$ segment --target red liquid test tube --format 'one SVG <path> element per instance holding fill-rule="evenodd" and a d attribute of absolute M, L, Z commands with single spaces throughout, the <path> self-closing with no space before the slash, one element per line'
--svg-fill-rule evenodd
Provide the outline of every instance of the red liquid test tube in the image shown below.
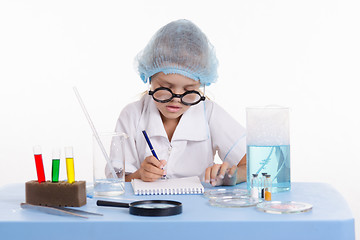
<path fill-rule="evenodd" d="M 34 154 L 36 167 L 38 180 L 39 183 L 47 181 L 45 179 L 44 167 L 43 165 L 42 154 L 41 147 L 39 146 L 34 146 L 33 148 L 33 152 Z"/>

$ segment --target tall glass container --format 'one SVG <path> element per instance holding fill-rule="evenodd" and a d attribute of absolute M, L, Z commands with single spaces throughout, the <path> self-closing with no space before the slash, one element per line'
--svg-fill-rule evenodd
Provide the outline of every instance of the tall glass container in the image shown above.
<path fill-rule="evenodd" d="M 125 193 L 125 151 L 124 147 L 126 138 L 126 134 L 114 132 L 108 133 L 99 133 L 99 138 L 103 145 L 106 152 L 105 156 L 95 136 L 93 136 L 93 170 L 94 192 L 94 196 L 115 196 L 120 195 Z M 112 166 L 109 166 L 106 156 L 108 156 Z"/>
<path fill-rule="evenodd" d="M 247 186 L 250 191 L 251 189 L 251 177 L 254 173 L 260 175 L 264 173 L 271 175 L 272 193 L 290 190 L 291 186 L 290 179 L 290 147 L 289 124 L 289 109 L 284 107 L 255 107 L 246 109 L 247 144 Z"/>

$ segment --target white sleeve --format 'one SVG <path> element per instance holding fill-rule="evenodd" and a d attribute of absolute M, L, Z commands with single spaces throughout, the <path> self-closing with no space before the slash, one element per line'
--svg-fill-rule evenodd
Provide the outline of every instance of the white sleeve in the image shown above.
<path fill-rule="evenodd" d="M 125 170 L 126 174 L 135 172 L 136 170 L 140 168 L 140 163 L 137 151 L 136 144 L 136 132 L 137 126 L 139 119 L 139 110 L 137 113 L 138 107 L 136 104 L 130 104 L 123 109 L 117 121 L 115 129 L 116 132 L 125 133 L 129 136 L 124 142 Z"/>
<path fill-rule="evenodd" d="M 217 150 L 219 157 L 224 161 L 228 162 L 230 166 L 237 165 L 246 153 L 246 132 L 245 128 L 216 103 L 212 102 L 212 108 L 210 114 L 209 124 L 210 132 L 212 140 L 212 145 L 213 149 Z"/>

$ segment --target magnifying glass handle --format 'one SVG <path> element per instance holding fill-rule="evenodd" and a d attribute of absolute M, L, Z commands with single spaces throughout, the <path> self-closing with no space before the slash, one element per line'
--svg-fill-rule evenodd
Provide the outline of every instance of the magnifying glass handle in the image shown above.
<path fill-rule="evenodd" d="M 117 202 L 108 201 L 98 200 L 97 202 L 97 206 L 103 206 L 112 207 L 116 207 L 129 208 L 130 207 L 129 203 L 125 203 Z"/>

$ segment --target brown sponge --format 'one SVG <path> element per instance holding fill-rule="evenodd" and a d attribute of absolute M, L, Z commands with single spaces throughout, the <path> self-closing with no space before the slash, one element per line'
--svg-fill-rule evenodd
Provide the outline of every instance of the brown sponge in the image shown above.
<path fill-rule="evenodd" d="M 31 181 L 26 182 L 25 186 L 26 196 L 26 203 L 35 205 L 50 206 L 73 207 L 78 207 L 82 206 L 86 204 L 86 181 L 76 181 L 71 184 L 65 181 L 61 181 L 56 183 L 49 181 L 39 183 L 36 179 Z"/>

